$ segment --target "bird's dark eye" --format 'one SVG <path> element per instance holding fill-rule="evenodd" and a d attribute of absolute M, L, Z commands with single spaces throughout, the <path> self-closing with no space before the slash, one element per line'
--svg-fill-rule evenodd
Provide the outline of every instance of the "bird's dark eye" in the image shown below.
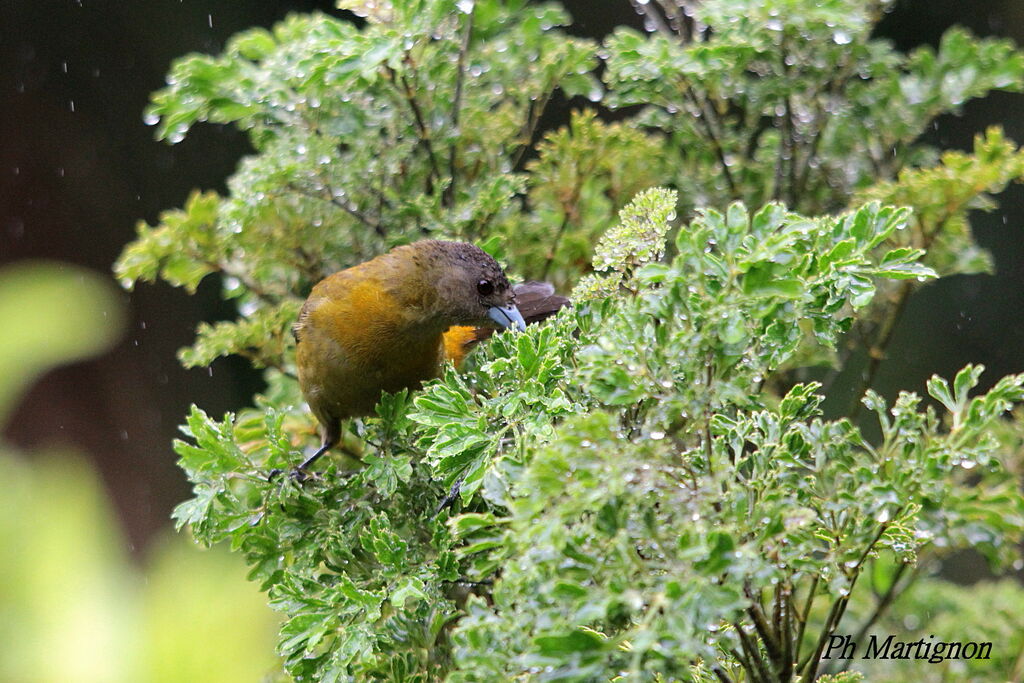
<path fill-rule="evenodd" d="M 494 291 L 494 286 L 492 282 L 486 279 L 480 280 L 477 284 L 477 290 L 479 294 L 483 296 L 487 296 L 491 295 Z"/>

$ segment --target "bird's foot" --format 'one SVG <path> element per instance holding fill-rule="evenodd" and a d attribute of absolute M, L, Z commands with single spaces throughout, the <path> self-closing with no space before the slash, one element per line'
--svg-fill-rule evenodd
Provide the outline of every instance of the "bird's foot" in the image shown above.
<path fill-rule="evenodd" d="M 304 469 L 301 465 L 291 470 L 288 475 L 291 480 L 301 484 L 311 480 L 318 480 L 322 478 L 319 473 Z M 267 481 L 271 482 L 280 475 L 284 473 L 284 469 L 276 468 L 267 473 Z"/>

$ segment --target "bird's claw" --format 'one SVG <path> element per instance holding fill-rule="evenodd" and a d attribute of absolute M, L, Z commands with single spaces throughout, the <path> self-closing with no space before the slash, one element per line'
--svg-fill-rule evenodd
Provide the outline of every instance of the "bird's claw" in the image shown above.
<path fill-rule="evenodd" d="M 297 483 L 301 484 L 307 481 L 320 479 L 320 474 L 306 470 L 301 467 L 296 467 L 289 472 L 289 478 Z M 268 473 L 267 478 L 267 482 L 272 482 L 277 477 L 283 474 L 284 470 L 279 468 L 275 468 Z"/>

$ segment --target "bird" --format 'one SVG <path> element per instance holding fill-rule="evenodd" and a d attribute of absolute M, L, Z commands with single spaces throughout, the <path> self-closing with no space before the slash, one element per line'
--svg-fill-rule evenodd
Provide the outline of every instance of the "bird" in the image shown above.
<path fill-rule="evenodd" d="M 292 473 L 302 477 L 313 463 L 341 440 L 344 419 L 372 415 L 383 393 L 419 389 L 425 381 L 441 376 L 445 361 L 459 365 L 472 348 L 499 329 L 525 330 L 526 323 L 545 319 L 569 303 L 546 282 L 528 282 L 513 287 L 495 259 L 475 245 L 463 242 L 426 239 L 397 247 L 372 259 L 328 276 L 313 287 L 294 325 L 297 374 L 301 391 L 320 428 L 321 446 Z"/>

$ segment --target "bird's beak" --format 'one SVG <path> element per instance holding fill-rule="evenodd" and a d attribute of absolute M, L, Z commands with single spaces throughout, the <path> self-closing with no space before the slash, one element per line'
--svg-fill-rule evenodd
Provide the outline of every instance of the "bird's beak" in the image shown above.
<path fill-rule="evenodd" d="M 503 307 L 493 306 L 488 309 L 488 316 L 502 328 L 514 327 L 521 332 L 526 330 L 526 323 L 521 313 L 515 305 L 511 304 Z"/>

